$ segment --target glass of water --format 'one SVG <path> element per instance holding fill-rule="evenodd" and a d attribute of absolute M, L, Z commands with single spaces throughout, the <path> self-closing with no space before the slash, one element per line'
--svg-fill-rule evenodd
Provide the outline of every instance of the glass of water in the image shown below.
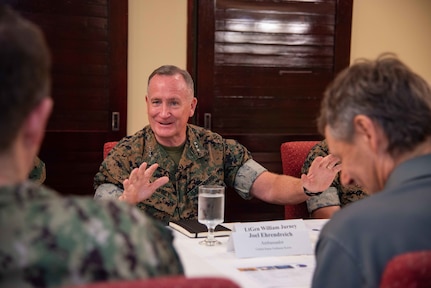
<path fill-rule="evenodd" d="M 198 211 L 198 221 L 203 224 L 207 226 L 208 230 L 208 234 L 206 239 L 198 243 L 209 246 L 221 245 L 221 242 L 215 239 L 214 232 L 216 226 L 224 222 L 224 211 L 225 187 L 218 185 L 203 185 L 199 186 Z"/>

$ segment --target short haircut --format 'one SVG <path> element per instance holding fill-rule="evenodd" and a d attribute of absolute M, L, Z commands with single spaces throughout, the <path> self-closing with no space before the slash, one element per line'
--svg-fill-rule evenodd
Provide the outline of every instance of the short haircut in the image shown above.
<path fill-rule="evenodd" d="M 163 65 L 153 71 L 150 75 L 148 79 L 148 85 L 149 87 L 150 80 L 156 75 L 158 75 L 173 76 L 178 74 L 182 76 L 186 84 L 186 85 L 190 91 L 191 94 L 194 98 L 194 82 L 191 76 L 188 72 L 188 71 L 182 69 L 176 66 L 172 65 Z"/>
<path fill-rule="evenodd" d="M 411 70 L 393 54 L 384 54 L 374 61 L 362 59 L 340 73 L 325 91 L 318 120 L 319 131 L 324 134 L 325 127 L 328 127 L 331 134 L 336 139 L 351 142 L 354 134 L 353 120 L 358 114 L 366 115 L 380 126 L 388 139 L 388 153 L 394 155 L 410 151 L 431 135 L 431 93 L 429 85 L 425 80 Z"/>
<path fill-rule="evenodd" d="M 50 70 L 51 62 L 48 49 L 42 33 L 38 27 L 15 12 L 7 5 L 0 4 L 0 105 L 1 109 L 0 116 L 0 130 L 2 134 L 0 138 L 0 151 L 4 151 L 9 148 L 12 142 L 14 141 L 21 126 L 28 115 L 32 110 L 44 97 L 48 97 L 50 93 L 49 89 L 50 85 Z"/>

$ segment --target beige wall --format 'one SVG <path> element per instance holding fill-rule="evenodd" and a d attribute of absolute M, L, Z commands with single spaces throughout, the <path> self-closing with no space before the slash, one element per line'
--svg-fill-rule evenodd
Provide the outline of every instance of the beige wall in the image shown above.
<path fill-rule="evenodd" d="M 186 31 L 187 19 L 187 0 L 129 0 L 128 71 L 128 106 L 127 133 L 130 135 L 141 129 L 148 123 L 145 100 L 148 75 L 156 68 L 165 64 L 172 64 L 182 68 L 186 68 L 186 41 L 187 35 Z"/>
<path fill-rule="evenodd" d="M 356 59 L 361 57 L 370 58 L 375 58 L 380 54 L 384 52 L 392 52 L 397 54 L 399 58 L 409 65 L 409 67 L 422 76 L 431 84 L 431 1 L 427 0 L 354 0 L 351 51 L 351 63 Z"/>
<path fill-rule="evenodd" d="M 129 34 L 128 75 L 128 134 L 132 134 L 148 123 L 145 104 L 146 84 L 148 75 L 156 68 L 164 64 L 173 64 L 186 69 L 186 46 L 187 0 L 129 0 Z M 431 84 L 431 16 L 431 0 L 354 0 L 352 33 L 351 62 L 360 57 L 373 58 L 384 52 L 394 52 L 415 71 L 421 75 Z"/>

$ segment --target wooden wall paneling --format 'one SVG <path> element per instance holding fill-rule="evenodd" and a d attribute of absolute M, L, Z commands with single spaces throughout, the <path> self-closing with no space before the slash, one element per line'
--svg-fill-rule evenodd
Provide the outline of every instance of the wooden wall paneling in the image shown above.
<path fill-rule="evenodd" d="M 189 49 L 195 49 L 197 55 L 189 54 L 188 67 L 194 74 L 198 99 L 197 124 L 203 126 L 205 113 L 212 114 L 212 130 L 227 138 L 237 139 L 251 151 L 255 159 L 271 171 L 281 174 L 280 146 L 282 142 L 297 140 L 318 140 L 323 138 L 317 131 L 316 122 L 323 91 L 337 71 L 349 65 L 349 55 L 352 1 L 332 0 L 283 1 L 269 0 L 214 0 L 208 1 L 195 0 L 188 3 L 195 9 L 194 20 L 196 27 L 189 31 Z M 255 201 L 244 201 L 228 194 L 227 205 L 232 208 L 225 217 L 233 220 L 247 217 L 251 220 L 266 217 L 283 218 L 283 207 Z M 235 211 L 235 207 L 244 211 Z"/>
<path fill-rule="evenodd" d="M 105 141 L 115 141 L 119 140 L 126 135 L 127 131 L 127 82 L 128 76 L 127 72 L 128 50 L 128 0 L 110 0 L 108 9 L 109 29 L 108 37 L 110 45 L 109 64 L 109 101 L 109 112 L 120 112 L 120 129 L 117 131 L 112 131 L 110 125 L 113 122 L 109 121 L 109 128 L 110 132 L 105 139 Z M 110 114 L 108 120 L 112 120 Z"/>
<path fill-rule="evenodd" d="M 67 1 L 45 0 L 3 0 L 22 14 L 40 26 L 44 33 L 52 54 L 52 96 L 54 100 L 54 109 L 48 124 L 44 141 L 39 156 L 46 163 L 47 175 L 46 184 L 64 194 L 94 195 L 93 179 L 103 158 L 103 143 L 112 140 L 118 140 L 126 135 L 127 103 L 127 18 L 128 0 L 81 0 Z M 116 111 L 120 112 L 120 131 L 111 131 L 111 114 Z"/>
<path fill-rule="evenodd" d="M 338 12 L 336 15 L 336 22 L 337 28 L 335 32 L 335 38 L 334 53 L 336 57 L 334 59 L 334 75 L 337 75 L 340 71 L 349 66 L 350 63 L 351 37 L 352 17 L 353 13 L 353 0 L 337 0 Z"/>

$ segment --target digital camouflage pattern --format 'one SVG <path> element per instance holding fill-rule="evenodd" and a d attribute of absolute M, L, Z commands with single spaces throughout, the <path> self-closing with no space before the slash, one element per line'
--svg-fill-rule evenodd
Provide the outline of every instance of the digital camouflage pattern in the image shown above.
<path fill-rule="evenodd" d="M 170 180 L 167 184 L 161 187 L 148 199 L 137 204 L 138 207 L 166 224 L 171 220 L 188 219 L 197 219 L 198 186 L 206 184 L 216 184 L 235 188 L 242 197 L 249 198 L 248 191 L 252 183 L 259 173 L 254 169 L 243 169 L 251 177 L 240 177 L 250 182 L 245 189 L 238 189 L 238 185 L 235 181 L 237 173 L 244 163 L 252 158 L 250 152 L 235 140 L 223 139 L 220 135 L 193 125 L 187 125 L 187 139 L 184 150 L 177 169 L 174 160 L 170 158 L 167 152 L 158 144 L 151 128 L 147 126 L 133 135 L 123 138 L 111 151 L 101 165 L 99 170 L 94 179 L 94 189 L 105 182 L 117 185 L 105 194 L 114 194 L 116 198 L 121 194 L 123 187 L 122 182 L 128 178 L 131 171 L 146 162 L 150 165 L 158 162 L 159 166 L 153 175 L 154 179 L 164 176 L 168 176 Z M 96 192 L 95 199 L 110 197 Z"/>
<path fill-rule="evenodd" d="M 172 245 L 172 233 L 160 223 L 146 217 L 136 208 L 118 201 L 95 201 L 91 198 L 77 197 L 62 198 L 44 186 L 28 181 L 19 185 L 0 188 L 0 287 L 58 287 L 100 281 L 138 279 L 158 276 L 183 274 L 183 269 L 179 259 Z"/>
<path fill-rule="evenodd" d="M 35 157 L 33 165 L 33 169 L 31 171 L 29 175 L 29 179 L 30 179 L 40 184 L 41 184 L 45 181 L 46 177 L 46 169 L 45 164 L 40 158 L 36 157 Z"/>
<path fill-rule="evenodd" d="M 317 196 L 310 197 L 307 201 L 308 209 L 310 213 L 320 208 L 331 206 L 340 206 L 342 207 L 350 203 L 366 197 L 367 195 L 360 187 L 356 186 L 351 186 L 347 187 L 340 184 L 339 172 L 330 187 L 323 193 Z M 302 168 L 302 173 L 307 174 L 309 168 L 316 157 L 319 156 L 325 157 L 329 154 L 329 150 L 325 139 L 315 145 L 310 151 L 306 159 Z"/>

